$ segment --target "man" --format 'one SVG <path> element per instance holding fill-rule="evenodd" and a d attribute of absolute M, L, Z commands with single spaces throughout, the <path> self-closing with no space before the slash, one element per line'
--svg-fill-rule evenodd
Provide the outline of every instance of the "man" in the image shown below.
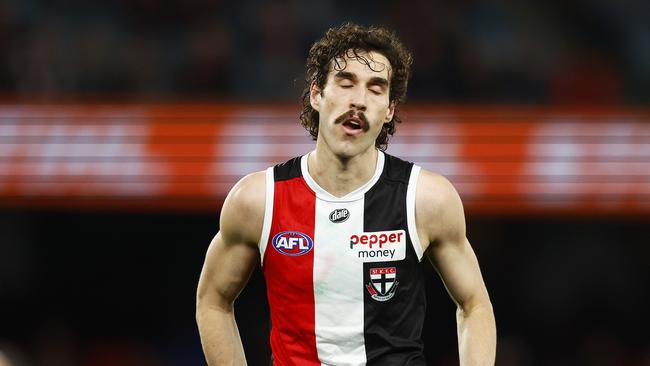
<path fill-rule="evenodd" d="M 462 203 L 452 185 L 443 177 L 384 153 L 388 137 L 394 133 L 398 106 L 404 101 L 412 57 L 393 34 L 383 29 L 348 24 L 328 31 L 324 37 L 312 46 L 307 63 L 307 85 L 303 98 L 302 123 L 316 140 L 316 149 L 309 154 L 243 178 L 230 192 L 223 205 L 219 231 L 210 245 L 199 283 L 197 298 L 197 320 L 206 357 L 210 365 L 242 365 L 246 362 L 233 311 L 233 304 L 260 258 L 267 285 L 272 325 L 270 340 L 274 363 L 278 365 L 425 365 L 421 335 L 425 313 L 424 278 L 419 263 L 425 256 L 431 261 L 458 307 L 457 316 L 460 361 L 462 365 L 494 365 L 496 334 L 492 308 L 475 255 L 466 238 Z"/>

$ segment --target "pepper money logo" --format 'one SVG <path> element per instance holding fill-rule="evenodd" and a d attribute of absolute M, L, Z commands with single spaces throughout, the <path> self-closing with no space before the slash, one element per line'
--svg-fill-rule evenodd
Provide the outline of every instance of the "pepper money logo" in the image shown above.
<path fill-rule="evenodd" d="M 351 235 L 349 241 L 350 249 L 353 255 L 364 262 L 376 262 L 397 261 L 405 259 L 406 253 L 406 234 L 404 230 L 393 230 L 395 231 L 372 232 L 367 232 Z"/>
<path fill-rule="evenodd" d="M 312 250 L 313 246 L 313 240 L 307 235 L 301 232 L 295 231 L 283 231 L 285 232 L 280 232 L 275 235 L 272 240 L 273 247 L 280 253 L 289 256 L 300 256 L 305 254 Z"/>

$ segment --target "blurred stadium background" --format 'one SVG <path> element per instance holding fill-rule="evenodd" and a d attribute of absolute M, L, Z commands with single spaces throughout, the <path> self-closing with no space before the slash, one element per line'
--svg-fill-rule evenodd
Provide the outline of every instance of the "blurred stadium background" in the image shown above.
<path fill-rule="evenodd" d="M 414 53 L 415 65 L 403 122 L 388 151 L 448 176 L 464 198 L 469 232 L 495 306 L 499 335 L 498 365 L 650 365 L 650 115 L 650 5 L 646 0 L 554 1 L 244 1 L 65 1 L 3 0 L 0 4 L 0 352 L 13 366 L 204 365 L 194 318 L 194 293 L 207 244 L 218 229 L 219 208 L 230 186 L 243 175 L 311 150 L 312 143 L 297 122 L 307 48 L 328 28 L 349 21 L 393 27 Z M 433 270 L 424 268 L 430 274 L 427 323 L 424 336 L 430 365 L 457 365 L 454 307 Z M 263 281 L 258 270 L 236 304 L 240 328 L 250 365 L 267 365 L 269 320 Z"/>

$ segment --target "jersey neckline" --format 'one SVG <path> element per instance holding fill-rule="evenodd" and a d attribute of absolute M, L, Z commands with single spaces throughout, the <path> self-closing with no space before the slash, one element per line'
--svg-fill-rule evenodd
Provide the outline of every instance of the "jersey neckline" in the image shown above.
<path fill-rule="evenodd" d="M 378 150 L 376 166 L 374 174 L 366 183 L 342 197 L 337 197 L 333 195 L 320 186 L 310 175 L 308 169 L 308 157 L 310 153 L 306 154 L 301 157 L 301 169 L 303 178 L 307 184 L 315 193 L 317 198 L 328 201 L 343 202 L 348 202 L 357 200 L 363 197 L 365 193 L 375 185 L 379 179 L 383 171 L 385 159 L 384 153 Z"/>

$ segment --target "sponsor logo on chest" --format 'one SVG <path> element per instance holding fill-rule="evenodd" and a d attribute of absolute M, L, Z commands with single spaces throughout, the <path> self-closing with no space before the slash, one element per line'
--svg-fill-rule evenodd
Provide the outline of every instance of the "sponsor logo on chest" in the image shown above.
<path fill-rule="evenodd" d="M 337 209 L 331 212 L 329 216 L 330 221 L 334 223 L 340 223 L 346 221 L 349 217 L 350 214 L 348 209 L 342 208 L 344 209 Z"/>
<path fill-rule="evenodd" d="M 405 259 L 406 253 L 406 235 L 404 230 L 395 230 L 393 231 L 369 232 L 351 235 L 349 242 L 350 249 L 355 257 L 365 262 L 375 262 L 396 261 Z"/>

